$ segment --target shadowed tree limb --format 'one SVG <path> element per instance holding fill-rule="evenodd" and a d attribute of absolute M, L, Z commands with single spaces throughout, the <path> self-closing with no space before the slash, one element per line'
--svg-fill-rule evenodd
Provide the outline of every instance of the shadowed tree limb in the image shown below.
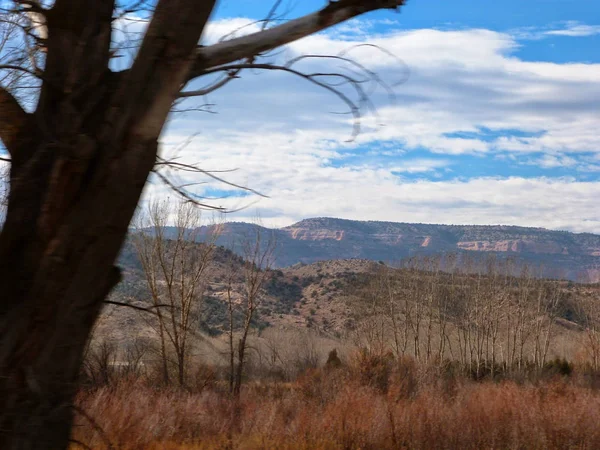
<path fill-rule="evenodd" d="M 331 2 L 324 8 L 319 11 L 290 21 L 281 25 L 255 33 L 205 47 L 198 48 L 196 55 L 196 61 L 188 76 L 188 80 L 204 75 L 207 69 L 226 64 L 263 53 L 302 38 L 308 36 L 365 13 L 379 9 L 395 9 L 405 4 L 405 0 L 340 0 L 335 2 Z"/>
<path fill-rule="evenodd" d="M 351 76 L 339 73 L 325 73 L 321 72 L 309 73 L 305 73 L 292 68 L 290 64 L 282 65 L 263 63 L 239 63 L 208 69 L 204 72 L 207 74 L 223 71 L 237 71 L 243 69 L 256 69 L 286 72 L 295 75 L 308 81 L 330 92 L 338 97 L 342 102 L 346 104 L 354 120 L 352 135 L 350 140 L 352 140 L 360 133 L 361 105 L 367 105 L 370 110 L 374 110 L 361 84 L 368 80 L 351 78 Z M 358 102 L 356 102 L 339 89 L 339 83 L 329 83 L 321 80 L 325 78 L 336 78 L 347 84 L 351 85 L 359 96 Z M 193 96 L 196 92 L 190 91 L 188 92 L 183 92 L 183 96 Z"/>

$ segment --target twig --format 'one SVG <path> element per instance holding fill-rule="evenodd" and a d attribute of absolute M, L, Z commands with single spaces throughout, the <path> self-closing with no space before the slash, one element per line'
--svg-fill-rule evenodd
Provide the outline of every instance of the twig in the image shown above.
<path fill-rule="evenodd" d="M 117 306 L 122 306 L 131 308 L 137 310 L 150 313 L 153 314 L 157 314 L 153 311 L 151 311 L 152 308 L 169 307 L 171 306 L 167 304 L 158 304 L 147 308 L 134 305 L 130 303 L 121 302 L 110 300 L 104 300 L 103 304 L 104 303 L 109 304 Z"/>
<path fill-rule="evenodd" d="M 72 409 L 85 418 L 92 427 L 100 436 L 104 441 L 108 449 L 109 450 L 115 450 L 115 448 L 112 444 L 110 440 L 101 426 L 97 422 L 94 418 L 81 408 L 75 405 L 71 405 Z"/>

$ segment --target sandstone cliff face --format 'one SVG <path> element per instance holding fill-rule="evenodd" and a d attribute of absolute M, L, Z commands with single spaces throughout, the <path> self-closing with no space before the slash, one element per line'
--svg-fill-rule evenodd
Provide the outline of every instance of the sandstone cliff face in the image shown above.
<path fill-rule="evenodd" d="M 347 237 L 345 230 L 330 230 L 326 229 L 314 230 L 299 228 L 289 228 L 289 234 L 292 239 L 300 240 L 317 241 L 331 239 L 335 240 L 340 241 Z"/>
<path fill-rule="evenodd" d="M 466 241 L 457 243 L 457 247 L 463 250 L 491 252 L 515 252 L 519 253 L 526 252 L 537 254 L 561 254 L 565 255 L 569 254 L 569 248 L 552 241 L 536 241 L 528 239 L 518 240 L 514 240 L 482 241 Z"/>
<path fill-rule="evenodd" d="M 545 254 L 559 254 L 563 255 L 576 254 L 592 256 L 600 256 L 600 236 L 587 234 L 579 235 L 571 233 L 534 228 L 499 226 L 463 226 L 349 221 L 338 219 L 319 218 L 304 220 L 282 230 L 293 239 L 315 241 L 333 239 L 338 241 L 351 240 L 368 240 L 388 245 L 417 245 L 424 248 L 446 249 L 453 247 L 459 250 Z"/>
<path fill-rule="evenodd" d="M 600 235 L 580 234 L 536 228 L 505 226 L 467 226 L 355 221 L 329 218 L 315 218 L 304 220 L 285 228 L 274 230 L 261 228 L 261 232 L 274 236 L 278 245 L 278 256 L 277 263 L 280 267 L 293 265 L 300 262 L 309 264 L 318 261 L 354 258 L 393 262 L 418 254 L 436 254 L 454 252 L 462 252 L 473 255 L 495 253 L 501 256 L 510 256 L 532 265 L 545 267 L 545 275 L 589 282 L 600 282 Z M 221 242 L 224 246 L 234 237 L 247 233 L 254 225 L 235 223 L 226 226 Z"/>

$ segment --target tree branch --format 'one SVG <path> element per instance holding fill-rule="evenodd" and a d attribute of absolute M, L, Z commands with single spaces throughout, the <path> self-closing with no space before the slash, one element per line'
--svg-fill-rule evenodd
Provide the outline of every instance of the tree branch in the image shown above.
<path fill-rule="evenodd" d="M 29 116 L 14 97 L 4 88 L 0 86 L 0 137 L 10 154 L 13 155 L 18 139 L 25 129 Z"/>
<path fill-rule="evenodd" d="M 329 4 L 320 11 L 301 17 L 281 25 L 255 33 L 205 47 L 201 47 L 197 50 L 196 61 L 188 76 L 188 81 L 204 74 L 206 70 L 215 67 L 254 56 L 281 46 L 315 33 L 370 11 L 387 8 L 392 10 L 404 5 L 405 0 L 339 0 L 334 2 L 330 0 Z"/>
<path fill-rule="evenodd" d="M 42 79 L 41 74 L 39 71 L 35 70 L 31 70 L 25 67 L 14 64 L 0 64 L 0 70 L 6 70 L 19 71 L 27 74 Z"/>
<path fill-rule="evenodd" d="M 178 171 L 182 171 L 196 173 L 205 175 L 221 183 L 256 195 L 264 198 L 268 198 L 267 196 L 255 190 L 226 180 L 215 173 L 232 172 L 235 170 L 226 170 L 222 171 L 212 170 L 206 170 L 194 164 L 189 164 L 179 163 L 172 160 L 167 160 L 159 156 L 156 163 L 154 172 L 165 182 L 170 186 L 173 187 L 172 182 L 167 179 L 163 179 L 164 176 L 158 172 L 162 166 Z"/>
<path fill-rule="evenodd" d="M 95 419 L 82 408 L 76 405 L 71 405 L 72 409 L 77 413 L 87 420 L 90 425 L 98 434 L 104 442 L 108 450 L 113 450 L 115 449 L 103 428 L 101 427 Z"/>
<path fill-rule="evenodd" d="M 354 121 L 352 135 L 349 141 L 351 141 L 360 133 L 361 106 L 366 104 L 372 112 L 374 110 L 369 101 L 368 97 L 360 85 L 367 80 L 357 80 L 347 75 L 336 73 L 304 73 L 290 66 L 298 60 L 293 60 L 291 64 L 281 65 L 262 63 L 248 63 L 232 64 L 205 70 L 205 74 L 215 73 L 221 71 L 232 71 L 246 69 L 255 69 L 287 72 L 304 79 L 330 92 L 335 95 L 344 103 L 348 106 L 349 112 L 353 117 Z M 331 77 L 337 78 L 351 85 L 357 93 L 359 97 L 358 103 L 355 102 L 343 92 L 336 85 L 319 80 L 319 78 L 326 78 Z M 197 95 L 195 91 L 187 91 L 180 94 L 181 96 L 186 97 Z"/>
<path fill-rule="evenodd" d="M 112 305 L 117 306 L 128 307 L 139 311 L 148 312 L 152 314 L 157 314 L 151 309 L 155 308 L 164 307 L 170 307 L 170 305 L 166 304 L 157 304 L 147 308 L 146 307 L 142 307 L 129 303 L 121 302 L 110 300 L 104 300 L 103 303 Z"/>
<path fill-rule="evenodd" d="M 181 92 L 178 94 L 178 98 L 192 97 L 199 96 L 204 96 L 209 94 L 221 88 L 227 84 L 234 79 L 238 77 L 239 70 L 229 72 L 226 76 L 222 78 L 213 84 L 209 86 L 198 90 Z"/>

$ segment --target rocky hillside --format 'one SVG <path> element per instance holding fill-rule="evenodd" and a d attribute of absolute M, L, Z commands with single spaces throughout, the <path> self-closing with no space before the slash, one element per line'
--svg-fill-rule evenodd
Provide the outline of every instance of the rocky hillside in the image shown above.
<path fill-rule="evenodd" d="M 311 330 L 329 338 L 351 338 L 358 322 L 362 319 L 361 305 L 370 305 L 372 289 L 370 285 L 384 265 L 367 259 L 337 259 L 306 264 L 300 263 L 284 268 L 271 270 L 261 291 L 259 304 L 253 322 L 253 329 L 258 330 L 270 329 L 289 331 Z M 244 288 L 242 261 L 226 249 L 220 248 L 215 252 L 206 280 L 206 289 L 199 304 L 197 330 L 205 336 L 212 336 L 219 339 L 228 326 L 227 302 L 229 271 L 232 267 L 235 273 L 232 287 L 234 298 L 243 297 Z M 152 317 L 147 313 L 121 306 L 107 305 L 96 328 L 96 337 L 113 341 L 123 345 L 135 339 L 157 337 L 151 326 Z M 143 308 L 149 306 L 150 296 L 143 273 L 132 248 L 127 246 L 120 262 L 124 275 L 123 280 L 112 293 L 111 300 Z M 442 272 L 437 274 L 421 270 L 393 269 L 392 274 L 402 280 L 403 286 L 426 294 L 432 285 L 453 292 L 478 280 L 477 276 Z M 600 284 L 580 284 L 563 281 L 540 282 L 560 286 L 563 292 L 557 320 L 561 325 L 561 330 L 576 329 L 580 319 L 576 300 L 581 298 L 598 299 L 600 294 Z M 463 297 L 459 295 L 453 297 L 445 296 L 461 311 Z M 238 312 L 234 321 L 240 326 L 243 318 Z"/>
<path fill-rule="evenodd" d="M 309 265 L 302 264 L 270 271 L 260 295 L 260 303 L 253 321 L 253 328 L 260 330 L 269 327 L 287 330 L 310 329 L 333 336 L 339 335 L 347 326 L 351 315 L 347 302 L 349 288 L 372 272 L 377 264 L 368 260 L 334 260 L 317 262 Z M 208 336 L 219 336 L 228 327 L 227 293 L 230 270 L 234 271 L 232 287 L 234 299 L 241 298 L 245 289 L 242 261 L 227 249 L 217 248 L 206 276 L 206 288 L 200 306 L 198 321 L 199 331 Z M 107 305 L 97 325 L 96 335 L 120 343 L 128 342 L 136 338 L 147 338 L 155 335 L 146 312 L 122 306 Z M 144 273 L 132 245 L 126 244 L 119 263 L 123 271 L 123 279 L 111 294 L 110 301 L 129 304 L 139 308 L 149 307 L 151 298 Z M 241 326 L 243 317 L 238 312 L 235 319 L 237 326 Z"/>
<path fill-rule="evenodd" d="M 253 238 L 258 230 L 264 241 L 272 237 L 277 243 L 277 266 L 284 267 L 300 263 L 309 264 L 318 261 L 355 258 L 394 263 L 410 256 L 422 254 L 438 254 L 454 252 L 471 255 L 495 253 L 501 256 L 508 256 L 543 269 L 543 275 L 585 282 L 600 282 L 600 236 L 587 233 L 578 234 L 562 231 L 511 226 L 475 226 L 420 224 L 348 220 L 329 218 L 314 218 L 304 220 L 282 229 L 268 229 L 245 223 L 227 223 L 219 240 L 220 245 L 233 246 L 235 251 L 240 252 L 240 242 L 247 238 Z"/>

